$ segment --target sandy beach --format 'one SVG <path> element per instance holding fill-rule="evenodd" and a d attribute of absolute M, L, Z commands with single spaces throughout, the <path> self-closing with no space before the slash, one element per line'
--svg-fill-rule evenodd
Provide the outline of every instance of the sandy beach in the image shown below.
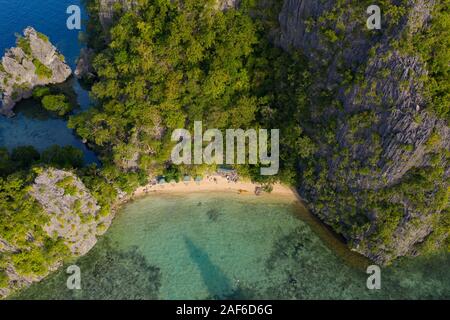
<path fill-rule="evenodd" d="M 248 181 L 229 182 L 226 178 L 219 175 L 212 175 L 199 182 L 191 181 L 189 182 L 169 183 L 153 185 L 149 185 L 139 188 L 134 192 L 134 196 L 138 197 L 141 196 L 154 193 L 181 193 L 204 192 L 235 192 L 244 195 L 255 195 L 256 189 L 261 186 Z M 279 184 L 275 184 L 271 193 L 271 195 L 288 196 L 296 197 L 295 192 L 289 187 Z M 260 195 L 264 195 L 263 191 Z"/>

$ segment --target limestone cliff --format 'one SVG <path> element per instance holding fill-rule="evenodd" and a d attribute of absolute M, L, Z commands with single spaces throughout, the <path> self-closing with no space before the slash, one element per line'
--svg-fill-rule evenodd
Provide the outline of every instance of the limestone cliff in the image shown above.
<path fill-rule="evenodd" d="M 7 50 L 2 60 L 0 67 L 0 113 L 6 115 L 13 115 L 12 109 L 16 103 L 22 99 L 31 97 L 33 88 L 37 86 L 60 83 L 64 82 L 71 74 L 71 68 L 64 62 L 64 58 L 50 42 L 46 36 L 38 32 L 31 27 L 24 29 L 24 37 L 18 38 L 17 47 Z"/>
<path fill-rule="evenodd" d="M 429 168 L 432 161 L 438 161 L 445 173 L 434 180 L 436 188 L 422 195 L 430 204 L 436 199 L 438 191 L 447 189 L 450 170 L 447 155 L 450 148 L 450 130 L 447 123 L 431 112 L 430 101 L 426 98 L 423 90 L 428 74 L 427 65 L 417 53 L 403 51 L 398 44 L 427 28 L 436 1 L 415 0 L 403 1 L 404 5 L 382 6 L 382 30 L 369 30 L 365 27 L 366 7 L 350 1 L 285 0 L 279 18 L 280 28 L 276 43 L 287 50 L 300 50 L 307 58 L 318 76 L 313 86 L 316 93 L 323 91 L 333 92 L 341 108 L 330 107 L 325 111 L 311 114 L 316 125 L 325 125 L 333 121 L 337 124 L 332 129 L 336 139 L 333 143 L 321 143 L 318 155 L 326 160 L 330 169 L 325 177 L 337 194 L 345 188 L 355 205 L 340 204 L 340 209 L 336 212 L 336 205 L 318 204 L 325 197 L 324 190 L 315 188 L 310 184 L 301 185 L 300 190 L 314 212 L 330 225 L 349 224 L 339 217 L 353 209 L 370 220 L 368 228 L 353 233 L 341 230 L 348 230 L 352 227 L 337 228 L 352 244 L 355 249 L 379 263 L 386 263 L 400 256 L 417 254 L 417 247 L 434 233 L 433 221 L 440 220 L 443 211 L 416 207 L 400 190 L 402 184 L 420 170 Z M 368 205 L 370 195 L 395 188 L 399 189 L 386 201 L 403 211 L 389 241 L 382 241 L 375 232 L 383 222 L 385 215 L 383 209 Z M 355 174 L 351 163 L 365 164 L 368 170 L 361 170 Z M 367 123 L 359 123 L 362 113 L 370 115 L 371 121 Z M 403 12 L 398 17 L 395 12 Z"/>
<path fill-rule="evenodd" d="M 44 234 L 50 239 L 58 239 L 68 250 L 68 256 L 74 257 L 86 254 L 95 244 L 98 236 L 103 234 L 107 230 L 111 223 L 113 215 L 102 216 L 99 205 L 84 185 L 80 179 L 70 172 L 56 169 L 44 169 L 36 178 L 29 191 L 29 195 L 35 199 L 43 210 L 43 214 L 48 222 L 43 227 Z M 20 255 L 24 250 L 2 239 L 0 234 L 0 265 L 6 264 L 6 273 L 9 285 L 0 289 L 0 298 L 5 297 L 13 291 L 27 286 L 43 278 L 49 273 L 61 266 L 63 253 L 58 249 L 57 256 L 44 274 L 32 274 L 20 272 L 15 268 L 14 259 L 10 254 L 14 256 Z M 28 246 L 27 251 L 31 252 L 45 245 L 36 235 L 34 230 L 28 230 Z M 32 264 L 34 259 L 27 257 L 27 263 Z"/>

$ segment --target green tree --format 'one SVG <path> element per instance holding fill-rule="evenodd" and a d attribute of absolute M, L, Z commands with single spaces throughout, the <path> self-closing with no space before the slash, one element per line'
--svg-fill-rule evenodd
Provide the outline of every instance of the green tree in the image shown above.
<path fill-rule="evenodd" d="M 80 150 L 72 146 L 66 146 L 62 147 L 57 145 L 55 145 L 43 151 L 41 155 L 41 161 L 46 164 L 62 168 L 77 168 L 83 166 L 83 152 Z"/>
<path fill-rule="evenodd" d="M 68 113 L 72 110 L 72 106 L 71 105 L 67 100 L 66 96 L 62 94 L 57 94 L 59 95 L 46 95 L 42 98 L 41 102 L 43 107 L 48 110 L 54 112 L 55 112 L 59 115 L 62 116 Z"/>

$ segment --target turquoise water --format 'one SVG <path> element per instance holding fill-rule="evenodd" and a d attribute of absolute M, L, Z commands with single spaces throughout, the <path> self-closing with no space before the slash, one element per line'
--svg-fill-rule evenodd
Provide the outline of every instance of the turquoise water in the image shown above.
<path fill-rule="evenodd" d="M 5 49 L 15 46 L 16 33 L 21 34 L 26 27 L 30 26 L 47 35 L 55 46 L 62 52 L 71 68 L 75 70 L 75 63 L 82 46 L 79 40 L 79 31 L 66 29 L 66 20 L 68 16 L 66 12 L 67 7 L 72 4 L 78 5 L 82 8 L 80 0 L 0 0 L 0 51 L 2 56 Z M 54 144 L 63 146 L 71 145 L 81 149 L 84 153 L 86 163 L 99 162 L 94 153 L 90 151 L 75 136 L 72 130 L 68 129 L 66 121 L 49 115 L 43 116 L 39 105 L 31 100 L 17 104 L 15 111 L 18 115 L 14 118 L 9 119 L 0 115 L 0 147 L 12 148 L 23 145 L 32 145 L 41 151 Z M 82 89 L 78 81 L 72 79 L 70 84 L 77 96 L 77 101 L 82 110 L 89 106 L 89 93 Z M 82 12 L 83 18 L 86 18 L 86 13 Z"/>
<path fill-rule="evenodd" d="M 81 268 L 82 290 L 72 291 L 66 289 L 67 276 L 63 269 L 41 282 L 24 291 L 18 298 L 23 299 L 257 299 L 365 299 L 397 298 L 402 299 L 450 298 L 450 276 L 448 270 L 450 257 L 442 255 L 428 258 L 406 259 L 391 267 L 382 270 L 382 289 L 377 291 L 367 290 L 365 268 L 351 260 L 358 260 L 355 254 L 341 255 L 337 249 L 330 249 L 331 240 L 319 236 L 294 200 L 288 198 L 244 196 L 229 193 L 213 194 L 196 193 L 188 195 L 165 195 L 151 196 L 129 203 L 119 214 L 111 228 L 90 253 L 74 262 Z"/>

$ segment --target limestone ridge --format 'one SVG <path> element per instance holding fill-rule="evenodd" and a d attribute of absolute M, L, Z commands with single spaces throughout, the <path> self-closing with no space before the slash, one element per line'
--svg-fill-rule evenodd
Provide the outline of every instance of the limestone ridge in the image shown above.
<path fill-rule="evenodd" d="M 97 240 L 96 236 L 103 233 L 110 224 L 112 220 L 112 215 L 105 217 L 99 216 L 100 207 L 80 179 L 73 174 L 62 170 L 50 169 L 45 171 L 37 177 L 30 193 L 41 205 L 46 213 L 50 214 L 50 222 L 44 228 L 48 235 L 56 235 L 64 240 L 73 255 L 84 255 L 94 246 Z"/>
<path fill-rule="evenodd" d="M 100 206 L 79 178 L 70 172 L 51 168 L 44 170 L 38 175 L 30 188 L 29 195 L 39 203 L 49 220 L 43 228 L 48 237 L 61 240 L 68 249 L 70 256 L 74 257 L 84 255 L 96 244 L 98 236 L 106 232 L 112 221 L 114 214 L 104 216 L 100 215 Z M 6 259 L 0 262 L 7 263 L 6 272 L 9 279 L 8 287 L 0 287 L 0 299 L 9 295 L 14 291 L 25 287 L 44 278 L 47 274 L 58 269 L 63 262 L 60 256 L 50 267 L 47 273 L 39 275 L 33 274 L 23 274 L 17 271 L 13 263 Z M 21 252 L 25 248 L 19 248 L 0 238 L 0 257 Z M 29 244 L 27 250 L 33 250 L 45 245 L 32 237 L 34 232 L 30 231 Z"/>
<path fill-rule="evenodd" d="M 7 50 L 1 62 L 0 69 L 0 113 L 5 115 L 12 116 L 14 107 L 17 102 L 31 96 L 33 89 L 37 86 L 61 83 L 68 79 L 72 72 L 69 66 L 65 63 L 64 58 L 54 46 L 50 42 L 46 36 L 38 32 L 31 27 L 27 27 L 23 33 L 24 37 L 18 38 L 16 47 Z"/>
<path fill-rule="evenodd" d="M 450 130 L 446 122 L 428 111 L 427 102 L 422 93 L 424 84 L 422 80 L 428 73 L 420 57 L 400 50 L 392 45 L 406 33 L 412 35 L 426 27 L 436 1 L 421 0 L 407 1 L 406 12 L 395 28 L 389 29 L 385 23 L 382 32 L 370 34 L 364 29 L 365 13 L 364 8 L 359 7 L 353 13 L 350 5 L 337 14 L 338 18 L 331 25 L 332 35 L 341 35 L 329 41 L 319 25 L 338 4 L 335 0 L 318 1 L 314 0 L 285 0 L 280 14 L 277 44 L 287 50 L 299 50 L 311 60 L 311 65 L 321 69 L 322 77 L 317 79 L 314 87 L 334 90 L 342 105 L 342 109 L 330 108 L 327 112 L 339 120 L 335 132 L 338 145 L 350 151 L 350 158 L 364 163 L 375 151 L 379 153 L 376 165 L 378 169 L 356 176 L 342 174 L 342 157 L 332 157 L 332 146 L 323 144 L 319 153 L 328 158 L 330 168 L 328 178 L 331 183 L 347 185 L 356 199 L 363 196 L 366 191 L 375 191 L 391 187 L 401 182 L 412 169 L 423 168 L 430 165 L 433 152 L 450 149 Z M 389 200 L 403 207 L 404 214 L 395 231 L 390 244 L 379 244 L 376 239 L 368 240 L 375 228 L 380 212 L 365 212 L 371 219 L 372 227 L 357 238 L 344 234 L 346 238 L 354 244 L 354 248 L 378 263 L 385 263 L 400 256 L 416 254 L 415 246 L 421 243 L 433 232 L 432 222 L 441 212 L 416 211 L 401 195 Z M 363 111 L 372 112 L 375 121 L 360 136 L 364 141 L 357 143 L 364 147 L 355 147 L 355 142 L 348 138 L 352 129 L 348 120 L 351 115 Z M 321 197 L 321 190 L 313 190 L 307 186 L 300 186 L 301 193 L 311 204 L 311 209 L 326 222 L 339 219 L 326 208 L 315 207 L 316 200 Z M 361 72 L 363 81 L 359 83 L 355 82 L 346 87 L 341 69 Z M 444 160 L 445 175 L 440 184 L 448 184 L 450 170 L 448 162 Z M 370 132 L 375 132 L 380 139 L 377 151 Z M 441 138 L 431 147 L 428 143 L 433 135 Z M 320 122 L 324 114 L 320 114 L 313 120 Z M 359 20 L 353 18 L 359 16 Z"/>

